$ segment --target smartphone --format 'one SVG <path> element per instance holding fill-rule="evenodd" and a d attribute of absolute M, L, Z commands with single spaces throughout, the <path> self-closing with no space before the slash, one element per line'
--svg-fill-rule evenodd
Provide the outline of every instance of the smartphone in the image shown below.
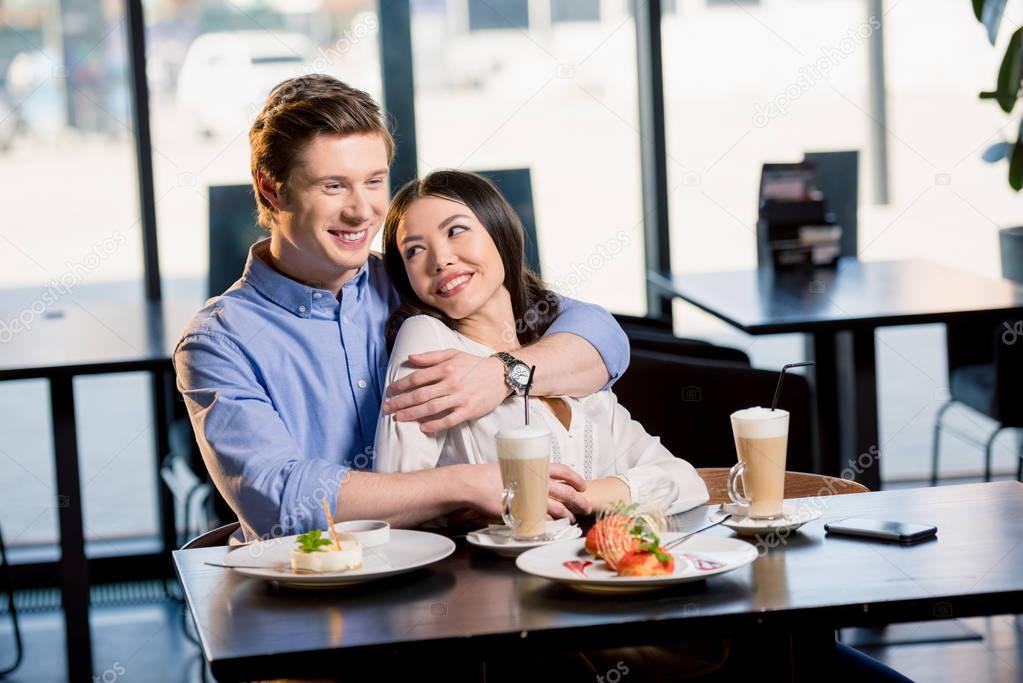
<path fill-rule="evenodd" d="M 936 535 L 937 530 L 936 526 L 911 523 L 862 518 L 848 518 L 824 524 L 825 531 L 830 534 L 841 534 L 866 537 L 905 543 L 910 543 L 926 539 Z"/>

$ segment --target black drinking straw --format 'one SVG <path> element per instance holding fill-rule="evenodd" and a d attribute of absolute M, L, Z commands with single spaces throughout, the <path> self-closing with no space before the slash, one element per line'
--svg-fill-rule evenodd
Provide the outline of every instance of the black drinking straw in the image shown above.
<path fill-rule="evenodd" d="M 525 424 L 529 426 L 529 410 L 528 405 L 529 393 L 533 382 L 533 378 L 536 367 L 535 365 L 531 367 L 530 374 L 528 378 L 524 393 Z"/>
<path fill-rule="evenodd" d="M 771 406 L 771 411 L 775 410 L 779 399 L 785 373 L 790 368 L 814 365 L 814 361 L 806 361 L 802 362 L 794 363 L 784 365 L 781 370 Z"/>

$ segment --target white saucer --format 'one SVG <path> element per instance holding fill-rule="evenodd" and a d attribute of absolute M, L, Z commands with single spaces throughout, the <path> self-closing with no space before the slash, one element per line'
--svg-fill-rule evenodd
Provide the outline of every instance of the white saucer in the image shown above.
<path fill-rule="evenodd" d="M 782 509 L 782 517 L 767 520 L 753 519 L 743 516 L 744 508 L 730 504 L 722 504 L 721 509 L 725 512 L 730 513 L 734 516 L 721 524 L 731 529 L 741 536 L 760 536 L 775 533 L 783 533 L 795 531 L 805 524 L 821 517 L 822 512 L 818 507 L 785 503 Z"/>
<path fill-rule="evenodd" d="M 551 540 L 529 541 L 517 541 L 512 537 L 510 529 L 503 525 L 494 525 L 468 533 L 465 538 L 470 545 L 485 548 L 505 557 L 515 557 L 529 549 L 560 542 L 578 539 L 582 534 L 581 528 L 576 525 L 568 525 L 567 519 L 548 522 L 545 530 Z"/>

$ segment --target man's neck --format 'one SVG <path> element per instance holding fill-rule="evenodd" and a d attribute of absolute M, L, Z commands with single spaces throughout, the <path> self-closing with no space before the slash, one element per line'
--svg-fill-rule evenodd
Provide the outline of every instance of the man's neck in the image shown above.
<path fill-rule="evenodd" d="M 278 233 L 274 233 L 267 248 L 257 255 L 274 270 L 283 275 L 306 286 L 329 291 L 337 298 L 343 286 L 356 275 L 359 269 L 344 270 L 339 276 L 336 272 L 328 274 L 315 272 L 315 267 L 307 262 L 305 255 L 292 244 L 279 237 Z"/>
<path fill-rule="evenodd" d="M 462 334 L 497 351 L 512 351 L 522 348 L 518 340 L 513 309 L 508 291 L 502 285 L 488 301 L 475 312 L 456 322 L 456 329 Z"/>

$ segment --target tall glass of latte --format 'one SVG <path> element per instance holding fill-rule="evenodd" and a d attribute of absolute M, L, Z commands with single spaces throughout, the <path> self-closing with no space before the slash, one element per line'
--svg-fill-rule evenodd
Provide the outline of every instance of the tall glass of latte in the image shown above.
<path fill-rule="evenodd" d="M 533 425 L 525 425 L 503 430 L 497 434 L 497 453 L 504 489 L 502 495 L 503 518 L 517 540 L 540 540 L 545 538 L 550 457 L 550 432 L 544 427 Z"/>
<path fill-rule="evenodd" d="M 786 410 L 754 407 L 732 412 L 731 421 L 738 459 L 738 463 L 731 469 L 728 484 L 729 496 L 735 504 L 746 507 L 748 517 L 756 519 L 772 519 L 782 516 L 789 416 Z M 738 483 L 741 478 L 743 492 L 738 491 Z"/>

